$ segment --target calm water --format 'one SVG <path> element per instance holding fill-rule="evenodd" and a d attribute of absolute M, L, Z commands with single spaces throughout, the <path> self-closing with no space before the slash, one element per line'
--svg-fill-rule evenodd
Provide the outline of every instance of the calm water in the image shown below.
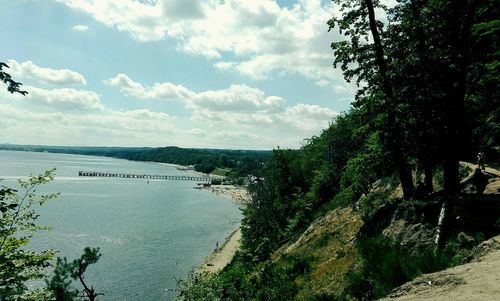
<path fill-rule="evenodd" d="M 173 293 L 166 293 L 164 289 L 176 287 L 174 277 L 179 278 L 185 276 L 191 267 L 198 265 L 214 249 L 216 242 L 220 244 L 235 227 L 234 221 L 240 219 L 240 212 L 237 206 L 230 201 L 207 192 L 192 189 L 196 182 L 152 180 L 148 183 L 143 179 L 91 178 L 77 177 L 78 170 L 88 170 L 177 175 L 187 174 L 174 168 L 152 163 L 137 162 L 99 157 L 58 154 L 0 151 L 0 174 L 4 185 L 13 185 L 15 179 L 56 167 L 56 180 L 44 187 L 44 191 L 61 192 L 61 196 L 40 209 L 39 224 L 50 226 L 50 231 L 37 233 L 30 244 L 33 249 L 54 249 L 59 251 L 59 255 L 74 259 L 81 255 L 84 247 L 100 247 L 103 255 L 98 263 L 90 268 L 86 279 L 106 295 L 99 300 L 171 300 Z"/>

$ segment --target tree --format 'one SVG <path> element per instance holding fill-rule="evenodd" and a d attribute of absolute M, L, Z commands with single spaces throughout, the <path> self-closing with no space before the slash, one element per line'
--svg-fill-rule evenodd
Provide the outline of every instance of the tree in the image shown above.
<path fill-rule="evenodd" d="M 354 106 L 364 109 L 367 118 L 385 120 L 379 130 L 383 135 L 382 141 L 391 157 L 399 176 L 406 197 L 411 195 L 413 185 L 409 167 L 407 163 L 416 159 L 424 166 L 427 188 L 432 191 L 432 166 L 441 163 L 444 168 L 444 192 L 452 198 L 459 193 L 458 161 L 469 156 L 478 140 L 487 140 L 490 146 L 497 137 L 490 134 L 496 127 L 495 120 L 499 120 L 497 83 L 498 65 L 498 33 L 499 23 L 495 15 L 498 11 L 494 1 L 450 0 L 399 0 L 395 7 L 388 9 L 377 0 L 361 0 L 357 1 L 333 0 L 342 7 L 343 16 L 329 21 L 330 30 L 336 26 L 349 40 L 332 43 L 335 56 L 334 66 L 340 64 L 346 80 L 356 79 L 360 86 Z M 375 13 L 377 8 L 385 11 L 388 19 L 383 22 L 376 20 Z"/>
<path fill-rule="evenodd" d="M 381 33 L 384 24 L 377 20 L 375 14 L 375 8 L 386 8 L 376 0 L 350 1 L 346 0 L 333 0 L 340 5 L 343 13 L 342 18 L 332 18 L 328 23 L 331 31 L 337 25 L 341 33 L 351 40 L 331 43 L 335 56 L 334 66 L 340 64 L 347 82 L 355 78 L 358 84 L 367 84 L 357 92 L 357 106 L 365 106 L 376 115 L 383 115 L 384 127 L 381 132 L 383 144 L 391 155 L 395 168 L 399 175 L 405 198 L 411 198 L 414 190 L 410 167 L 407 161 L 404 132 L 401 121 L 399 109 L 401 100 L 396 97 L 388 61 L 382 40 Z"/>
<path fill-rule="evenodd" d="M 98 248 L 89 249 L 87 246 L 84 250 L 84 254 L 78 259 L 73 260 L 72 262 L 68 262 L 66 257 L 57 259 L 53 277 L 47 283 L 48 290 L 52 292 L 56 299 L 56 301 L 70 301 L 79 295 L 80 295 L 90 301 L 95 301 L 99 295 L 104 295 L 104 294 L 96 292 L 93 286 L 90 286 L 86 283 L 84 275 L 89 265 L 94 264 L 98 261 L 101 256 Z M 71 287 L 71 279 L 76 280 L 78 279 L 83 287 L 83 291 L 79 291 Z"/>
<path fill-rule="evenodd" d="M 47 201 L 55 198 L 59 195 L 55 193 L 47 194 L 37 195 L 36 190 L 39 186 L 47 183 L 54 178 L 55 168 L 37 176 L 32 176 L 27 180 L 19 180 L 20 187 L 25 191 L 20 195 L 17 190 L 5 186 L 1 186 L 0 191 L 0 209 L 1 213 L 0 222 L 0 300 L 4 301 L 11 300 L 37 300 L 36 294 L 42 294 L 42 291 L 33 292 L 28 290 L 26 282 L 32 280 L 40 279 L 45 276 L 44 269 L 49 266 L 49 262 L 54 258 L 54 251 L 50 250 L 39 252 L 24 250 L 29 243 L 31 236 L 38 231 L 48 229 L 36 224 L 39 214 L 34 210 L 34 206 L 38 205 L 42 205 Z"/>
<path fill-rule="evenodd" d="M 0 80 L 6 84 L 7 86 L 7 90 L 11 93 L 19 93 L 23 95 L 29 94 L 27 93 L 29 92 L 22 90 L 20 88 L 22 84 L 13 80 L 11 77 L 11 75 L 3 70 L 5 68 L 9 68 L 9 67 L 6 63 L 2 62 L 0 62 Z"/>

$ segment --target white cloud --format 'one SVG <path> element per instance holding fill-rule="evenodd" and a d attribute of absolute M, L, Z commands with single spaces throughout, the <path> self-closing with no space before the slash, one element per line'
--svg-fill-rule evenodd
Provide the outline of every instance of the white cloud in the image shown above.
<path fill-rule="evenodd" d="M 170 0 L 161 0 L 149 3 L 129 0 L 118 3 L 112 0 L 71 0 L 65 1 L 57 0 L 76 10 L 83 11 L 105 25 L 129 33 L 136 39 L 143 42 L 159 40 L 169 37 L 177 41 L 179 50 L 194 55 L 204 56 L 215 61 L 213 66 L 222 71 L 232 71 L 256 79 L 266 79 L 276 74 L 298 74 L 324 86 L 330 83 L 344 82 L 340 71 L 334 71 L 332 67 L 333 55 L 330 48 L 331 41 L 340 39 L 339 34 L 332 32 L 328 33 L 326 22 L 333 16 L 338 14 L 338 9 L 331 3 L 322 4 L 320 0 L 300 0 L 290 8 L 279 6 L 275 1 L 265 0 L 186 1 Z M 232 54 L 232 59 L 227 61 L 225 54 Z"/>
<path fill-rule="evenodd" d="M 299 104 L 287 107 L 284 98 L 277 96 L 269 96 L 259 89 L 250 87 L 246 85 L 232 85 L 226 89 L 197 92 L 192 91 L 185 87 L 167 82 L 163 83 L 156 83 L 150 87 L 145 86 L 124 74 L 120 74 L 115 77 L 106 81 L 107 84 L 117 88 L 127 95 L 142 99 L 149 99 L 171 101 L 177 101 L 193 112 L 191 119 L 196 122 L 218 127 L 229 126 L 251 130 L 269 128 L 279 131 L 287 132 L 299 130 L 303 133 L 315 133 L 323 128 L 327 127 L 337 113 L 329 109 L 317 105 Z"/>
<path fill-rule="evenodd" d="M 52 113 L 45 113 L 35 112 L 28 109 L 21 109 L 9 104 L 0 104 L 0 120 L 6 121 L 0 128 L 0 132 L 3 142 L 38 144 L 67 145 L 104 145 L 113 146 L 117 145 L 132 146 L 151 145 L 155 146 L 168 144 L 166 138 L 176 133 L 172 123 L 173 118 L 165 113 L 153 112 L 146 110 L 119 111 L 107 110 L 96 113 L 85 114 L 56 112 Z"/>
<path fill-rule="evenodd" d="M 17 77 L 28 79 L 32 79 L 42 83 L 49 84 L 59 85 L 63 86 L 72 85 L 86 85 L 86 81 L 84 77 L 80 73 L 67 69 L 56 69 L 41 67 L 35 64 L 31 61 L 27 61 L 19 63 L 15 60 L 10 60 L 6 61 L 10 68 L 9 72 Z"/>
<path fill-rule="evenodd" d="M 266 96 L 264 92 L 258 89 L 250 87 L 246 85 L 231 85 L 229 88 L 220 90 L 209 90 L 199 93 L 192 91 L 181 85 L 177 85 L 169 82 L 161 83 L 156 83 L 151 87 L 146 87 L 124 74 L 118 74 L 117 76 L 103 82 L 109 85 L 115 87 L 127 95 L 142 99 L 172 100 L 181 102 L 188 108 L 195 111 L 204 110 L 223 112 L 275 112 L 281 110 L 284 101 L 281 97 L 275 96 Z"/>
<path fill-rule="evenodd" d="M 118 30 L 128 32 L 135 38 L 141 41 L 149 41 L 158 40 L 164 37 L 167 30 L 166 24 L 162 21 L 163 15 L 163 9 L 161 4 L 155 5 L 145 4 L 138 1 L 122 1 L 102 0 L 98 1 L 88 0 L 55 0 L 73 8 L 87 13 L 95 19 L 109 27 L 116 27 Z"/>
<path fill-rule="evenodd" d="M 193 128 L 193 129 L 187 131 L 187 133 L 195 136 L 199 136 L 200 137 L 205 136 L 207 135 L 207 131 L 202 129 L 197 128 Z"/>
<path fill-rule="evenodd" d="M 279 111 L 284 103 L 284 99 L 277 96 L 266 96 L 264 92 L 258 89 L 250 87 L 246 85 L 236 85 L 232 84 L 228 89 L 220 90 L 211 90 L 195 94 L 193 98 L 189 100 L 188 107 L 196 109 L 206 109 L 219 112 L 251 112 L 270 113 Z"/>
<path fill-rule="evenodd" d="M 142 99 L 151 99 L 174 100 L 180 100 L 182 101 L 191 98 L 194 93 L 190 91 L 182 85 L 176 85 L 168 82 L 164 83 L 157 83 L 152 87 L 145 87 L 141 84 L 132 80 L 131 78 L 124 74 L 118 74 L 116 77 L 103 81 L 108 85 L 119 88 L 118 89 L 127 95 Z"/>
<path fill-rule="evenodd" d="M 281 120 L 287 125 L 299 129 L 301 129 L 307 132 L 311 132 L 318 131 L 322 129 L 327 127 L 329 123 L 331 123 L 334 117 L 339 114 L 327 108 L 321 107 L 317 105 L 298 104 L 292 107 L 288 107 L 284 113 L 280 115 Z"/>
<path fill-rule="evenodd" d="M 328 81 L 324 79 L 321 79 L 317 81 L 316 80 L 315 84 L 321 87 L 325 87 L 329 85 L 330 84 L 329 81 Z"/>
<path fill-rule="evenodd" d="M 76 25 L 71 28 L 75 31 L 82 32 L 88 31 L 87 30 L 89 29 L 88 26 L 84 25 Z"/>
<path fill-rule="evenodd" d="M 7 100 L 14 100 L 20 102 L 26 102 L 32 105 L 37 105 L 59 111 L 94 111 L 103 110 L 104 108 L 101 102 L 99 95 L 92 91 L 84 90 L 78 90 L 69 88 L 51 89 L 46 89 L 29 86 L 25 86 L 22 88 L 28 92 L 27 96 L 23 96 L 16 94 L 11 94 L 1 89 L 0 92 L 0 97 Z"/>

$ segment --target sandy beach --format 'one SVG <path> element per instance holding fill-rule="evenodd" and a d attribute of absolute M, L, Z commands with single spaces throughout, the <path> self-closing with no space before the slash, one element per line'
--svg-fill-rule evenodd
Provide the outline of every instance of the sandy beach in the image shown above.
<path fill-rule="evenodd" d="M 224 243 L 212 254 L 207 257 L 199 268 L 199 271 L 203 273 L 214 273 L 221 270 L 228 264 L 229 264 L 240 246 L 241 230 L 239 227 L 231 233 L 226 239 Z M 239 204 L 245 204 L 250 198 L 247 190 L 243 187 L 231 185 L 213 185 L 203 189 L 210 191 L 215 194 L 228 198 Z"/>
<path fill-rule="evenodd" d="M 240 246 L 241 232 L 240 228 L 236 228 L 227 238 L 223 245 L 215 252 L 206 258 L 203 263 L 199 268 L 199 271 L 203 273 L 214 273 L 219 271 L 225 267 L 232 259 L 239 247 Z"/>
<path fill-rule="evenodd" d="M 226 238 L 225 242 L 221 245 L 211 254 L 207 256 L 202 264 L 200 265 L 199 270 L 202 273 L 214 273 L 224 268 L 232 259 L 240 246 L 241 232 L 239 226 Z M 246 188 L 240 186 L 230 185 L 212 185 L 209 187 L 204 188 L 201 190 L 207 190 L 217 195 L 225 197 L 239 204 L 244 204 L 249 201 L 250 196 Z M 180 170 L 186 167 L 178 165 L 165 163 L 159 163 L 157 164 L 176 168 Z M 186 172 L 197 173 L 197 172 L 190 170 L 186 170 Z"/>
<path fill-rule="evenodd" d="M 217 195 L 229 198 L 237 203 L 241 204 L 245 204 L 250 200 L 250 196 L 246 188 L 240 186 L 230 185 L 210 185 L 212 186 L 204 188 L 204 189 L 209 191 Z"/>

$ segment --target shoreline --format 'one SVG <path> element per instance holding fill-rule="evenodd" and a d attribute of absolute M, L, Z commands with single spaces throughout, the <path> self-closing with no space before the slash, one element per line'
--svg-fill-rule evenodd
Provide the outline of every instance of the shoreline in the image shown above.
<path fill-rule="evenodd" d="M 212 185 L 209 187 L 200 188 L 204 190 L 212 192 L 214 194 L 230 199 L 235 203 L 244 205 L 250 200 L 250 196 L 247 189 L 243 187 L 239 186 L 231 185 Z"/>
<path fill-rule="evenodd" d="M 216 273 L 221 270 L 231 262 L 233 258 L 240 246 L 241 234 L 241 229 L 239 225 L 237 226 L 239 227 L 232 231 L 221 246 L 213 253 L 207 256 L 204 260 L 201 265 L 197 267 L 197 271 L 202 274 L 209 274 Z"/>
<path fill-rule="evenodd" d="M 230 263 L 240 246 L 241 234 L 241 228 L 239 223 L 237 228 L 228 235 L 221 246 L 215 250 L 212 254 L 206 256 L 202 263 L 197 268 L 197 272 L 201 274 L 211 274 L 216 273 L 221 270 Z M 237 204 L 244 204 L 249 201 L 250 196 L 245 188 L 232 185 L 213 185 L 206 188 L 202 188 L 201 190 L 209 191 L 215 194 L 229 199 Z"/>
<path fill-rule="evenodd" d="M 240 246 L 241 234 L 240 222 L 238 225 L 225 239 L 221 246 L 215 249 L 213 253 L 206 256 L 202 263 L 196 267 L 196 271 L 201 274 L 210 274 L 215 273 L 223 269 L 226 265 L 230 263 Z M 237 204 L 244 204 L 248 202 L 250 198 L 250 196 L 246 188 L 232 185 L 210 185 L 212 186 L 199 189 L 211 192 L 219 196 L 229 199 Z M 183 166 L 174 164 L 155 162 L 156 163 L 165 166 L 172 167 L 185 172 L 200 173 L 193 170 L 182 170 Z"/>

